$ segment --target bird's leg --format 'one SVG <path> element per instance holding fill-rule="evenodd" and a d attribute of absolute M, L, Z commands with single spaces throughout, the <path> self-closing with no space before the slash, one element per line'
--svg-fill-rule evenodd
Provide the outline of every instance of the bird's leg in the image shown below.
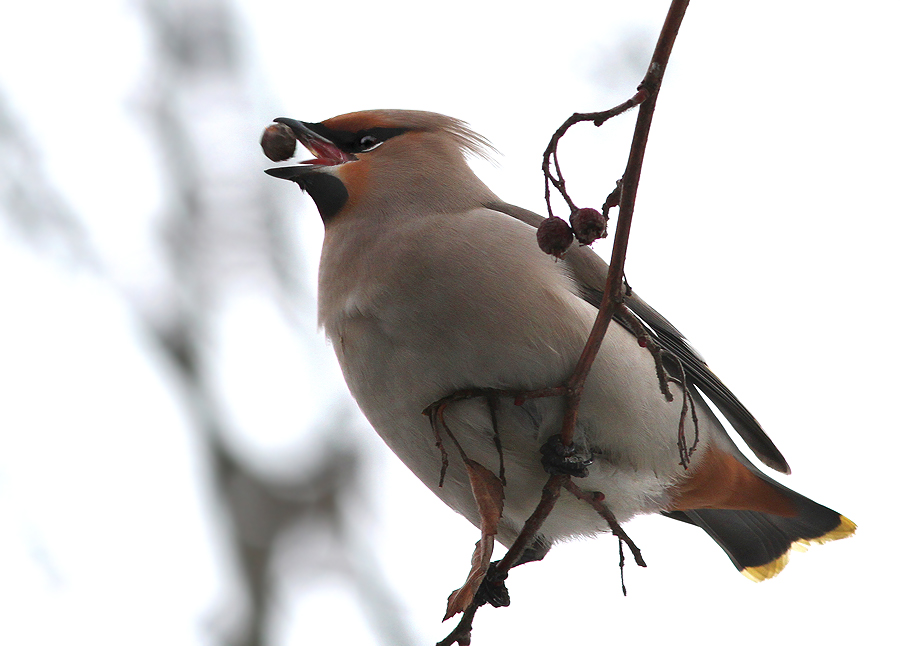
<path fill-rule="evenodd" d="M 505 582 L 508 573 L 499 573 L 497 569 L 499 560 L 491 563 L 485 576 L 474 598 L 473 604 L 479 607 L 486 604 L 496 607 L 506 607 L 510 605 L 510 597 Z M 549 551 L 550 544 L 538 536 L 531 547 L 527 548 L 519 559 L 511 567 L 516 567 L 523 564 L 542 560 Z"/>
<path fill-rule="evenodd" d="M 593 462 L 590 453 L 579 451 L 575 443 L 567 445 L 562 442 L 561 436 L 557 434 L 550 437 L 540 449 L 542 455 L 541 464 L 550 475 L 567 475 L 582 478 L 588 476 L 588 466 Z"/>

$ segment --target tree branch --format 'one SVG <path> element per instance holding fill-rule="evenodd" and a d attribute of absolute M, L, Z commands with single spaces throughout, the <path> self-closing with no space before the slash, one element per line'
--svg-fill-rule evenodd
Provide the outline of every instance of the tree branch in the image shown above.
<path fill-rule="evenodd" d="M 545 196 L 551 217 L 550 190 L 551 184 L 559 191 L 571 209 L 575 210 L 575 204 L 565 189 L 565 181 L 561 173 L 557 153 L 558 142 L 571 126 L 582 121 L 592 120 L 598 125 L 640 104 L 628 161 L 619 189 L 619 214 L 607 280 L 596 319 L 575 369 L 562 388 L 547 388 L 543 393 L 565 391 L 565 413 L 560 437 L 565 445 L 572 445 L 584 384 L 614 314 L 623 304 L 625 291 L 624 265 L 643 161 L 658 94 L 673 45 L 690 0 L 674 0 L 671 4 L 647 72 L 635 95 L 618 106 L 603 112 L 572 115 L 554 134 L 544 154 L 542 167 L 545 175 Z M 612 531 L 629 546 L 639 564 L 644 565 L 638 549 L 623 531 L 610 511 L 602 502 L 602 493 L 587 494 L 574 485 L 569 475 L 551 475 L 543 488 L 540 502 L 523 527 L 516 540 L 497 566 L 497 576 L 502 579 L 534 542 L 542 525 L 552 510 L 563 487 L 591 503 L 608 522 Z M 440 645 L 449 646 L 454 643 L 468 645 L 474 608 L 469 607 L 459 625 Z M 550 172 L 551 161 L 556 173 Z"/>
<path fill-rule="evenodd" d="M 673 0 L 647 72 L 635 97 L 605 113 L 595 113 L 609 118 L 630 108 L 643 91 L 647 93 L 646 98 L 641 102 L 629 157 L 622 179 L 619 215 L 607 280 L 597 317 L 575 369 L 566 383 L 566 407 L 561 436 L 563 444 L 572 444 L 584 384 L 615 311 L 624 300 L 624 266 L 639 181 L 657 96 L 673 45 L 689 0 Z M 559 488 L 569 481 L 569 476 L 551 476 L 544 489 L 545 493 L 536 511 L 526 524 L 513 546 L 501 562 L 500 568 L 513 565 L 532 542 L 559 495 Z"/>

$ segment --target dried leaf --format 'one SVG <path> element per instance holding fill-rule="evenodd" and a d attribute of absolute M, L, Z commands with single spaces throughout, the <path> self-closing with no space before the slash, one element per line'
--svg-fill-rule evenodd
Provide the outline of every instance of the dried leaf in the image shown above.
<path fill-rule="evenodd" d="M 454 591 L 448 598 L 447 610 L 443 619 L 444 621 L 465 610 L 472 602 L 489 567 L 494 544 L 494 535 L 484 535 L 476 544 L 472 559 L 472 566 L 466 581 L 462 587 Z"/>
<path fill-rule="evenodd" d="M 496 534 L 498 530 L 498 524 L 502 515 L 504 500 L 503 486 L 499 478 L 486 468 L 477 462 L 466 459 L 465 463 L 481 521 L 482 536 Z"/>
<path fill-rule="evenodd" d="M 489 567 L 494 545 L 494 539 L 502 513 L 504 500 L 502 483 L 492 472 L 476 462 L 466 459 L 465 462 L 480 518 L 482 538 L 477 542 L 473 553 L 470 572 L 464 585 L 449 596 L 445 620 L 465 610 L 471 603 Z"/>

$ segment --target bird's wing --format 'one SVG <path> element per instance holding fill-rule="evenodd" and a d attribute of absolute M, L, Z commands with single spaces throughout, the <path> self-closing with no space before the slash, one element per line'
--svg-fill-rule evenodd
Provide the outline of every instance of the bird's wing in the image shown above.
<path fill-rule="evenodd" d="M 690 381 L 708 397 L 759 459 L 768 466 L 782 473 L 790 473 L 790 469 L 784 457 L 748 410 L 711 370 L 699 354 L 670 322 L 633 292 L 625 298 L 625 305 L 643 322 L 660 346 L 679 359 Z M 608 273 L 608 264 L 587 247 L 573 246 L 567 252 L 563 261 L 569 273 L 578 285 L 579 295 L 594 306 L 599 307 Z M 486 208 L 511 216 L 537 228 L 545 218 L 528 210 L 499 201 L 485 204 Z"/>

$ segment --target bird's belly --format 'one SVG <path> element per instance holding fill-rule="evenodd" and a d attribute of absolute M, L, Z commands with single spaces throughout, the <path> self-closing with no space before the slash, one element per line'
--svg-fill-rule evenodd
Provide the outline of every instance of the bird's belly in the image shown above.
<path fill-rule="evenodd" d="M 540 447 L 548 437 L 560 431 L 563 406 L 561 398 L 541 398 L 516 407 L 511 398 L 501 398 L 493 418 L 486 398 L 455 402 L 446 409 L 446 425 L 438 441 L 424 408 L 459 389 L 472 387 L 529 388 L 557 385 L 569 373 L 579 353 L 581 341 L 554 353 L 535 348 L 536 357 L 528 358 L 514 339 L 504 347 L 516 349 L 510 357 L 495 347 L 496 356 L 468 356 L 458 341 L 449 339 L 442 343 L 415 335 L 399 334 L 382 320 L 361 316 L 345 320 L 329 333 L 349 388 L 369 421 L 395 454 L 443 501 L 477 526 L 479 517 L 459 450 L 500 476 L 502 466 L 507 484 L 504 490 L 505 504 L 499 539 L 508 546 L 536 505 L 547 477 L 540 463 Z M 676 443 L 680 404 L 667 404 L 658 390 L 652 360 L 634 341 L 623 329 L 612 324 L 602 352 L 588 382 L 576 441 L 594 453 L 589 477 L 575 481 L 585 490 L 602 492 L 610 509 L 622 523 L 637 514 L 657 512 L 667 504 L 666 490 L 682 474 Z M 550 540 L 605 531 L 609 528 L 593 509 L 565 492 L 541 531 Z M 521 386 L 514 385 L 498 366 L 519 365 L 522 376 Z M 442 486 L 440 482 L 444 454 L 449 462 Z M 455 344 L 453 352 L 445 352 L 446 344 Z"/>

